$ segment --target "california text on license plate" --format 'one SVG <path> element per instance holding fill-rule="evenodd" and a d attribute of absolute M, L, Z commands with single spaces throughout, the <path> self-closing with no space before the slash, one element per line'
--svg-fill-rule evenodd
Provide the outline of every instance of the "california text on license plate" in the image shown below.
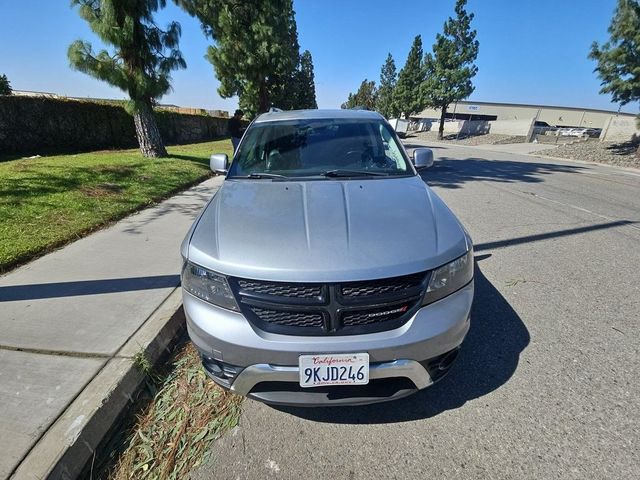
<path fill-rule="evenodd" d="M 305 355 L 299 356 L 299 370 L 300 374 L 299 381 L 301 387 L 312 387 L 328 385 L 349 385 L 368 384 L 369 380 L 369 355 L 366 353 L 354 353 L 352 354 L 327 354 Z"/>

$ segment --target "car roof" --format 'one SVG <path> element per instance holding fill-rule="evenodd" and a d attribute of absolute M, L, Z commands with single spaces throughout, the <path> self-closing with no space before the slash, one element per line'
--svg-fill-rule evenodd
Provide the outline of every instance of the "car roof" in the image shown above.
<path fill-rule="evenodd" d="M 379 113 L 373 111 L 350 109 L 311 109 L 307 110 L 274 111 L 261 114 L 253 121 L 256 123 L 264 123 L 274 121 L 313 119 L 372 119 L 379 120 L 383 118 Z"/>

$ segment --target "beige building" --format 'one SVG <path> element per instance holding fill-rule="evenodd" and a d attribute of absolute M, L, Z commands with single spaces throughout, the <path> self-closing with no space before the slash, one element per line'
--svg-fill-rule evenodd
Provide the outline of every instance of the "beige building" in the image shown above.
<path fill-rule="evenodd" d="M 516 104 L 484 102 L 460 101 L 450 106 L 446 118 L 464 120 L 527 120 L 534 119 L 539 122 L 545 122 L 552 126 L 563 127 L 577 127 L 602 129 L 612 116 L 616 116 L 631 119 L 635 118 L 634 114 L 603 110 L 582 108 L 538 105 Z M 426 119 L 440 119 L 440 110 L 429 108 L 416 115 L 415 118 Z"/>

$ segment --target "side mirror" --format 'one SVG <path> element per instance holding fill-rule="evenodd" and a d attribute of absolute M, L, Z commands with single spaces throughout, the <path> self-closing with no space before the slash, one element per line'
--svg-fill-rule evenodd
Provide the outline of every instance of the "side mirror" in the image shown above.
<path fill-rule="evenodd" d="M 226 174 L 228 169 L 228 156 L 225 154 L 213 154 L 210 158 L 210 167 L 213 172 L 217 174 Z"/>
<path fill-rule="evenodd" d="M 415 166 L 418 171 L 426 169 L 432 166 L 434 162 L 434 159 L 432 150 L 428 148 L 416 148 L 413 153 L 414 163 Z"/>

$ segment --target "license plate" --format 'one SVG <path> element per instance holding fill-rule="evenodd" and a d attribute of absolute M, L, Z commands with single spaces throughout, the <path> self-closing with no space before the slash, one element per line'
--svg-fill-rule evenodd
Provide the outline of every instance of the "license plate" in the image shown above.
<path fill-rule="evenodd" d="M 329 385 L 349 385 L 368 384 L 369 380 L 369 355 L 366 353 L 355 353 L 353 354 L 331 354 L 301 355 L 299 358 L 299 382 L 301 387 L 313 387 Z"/>

